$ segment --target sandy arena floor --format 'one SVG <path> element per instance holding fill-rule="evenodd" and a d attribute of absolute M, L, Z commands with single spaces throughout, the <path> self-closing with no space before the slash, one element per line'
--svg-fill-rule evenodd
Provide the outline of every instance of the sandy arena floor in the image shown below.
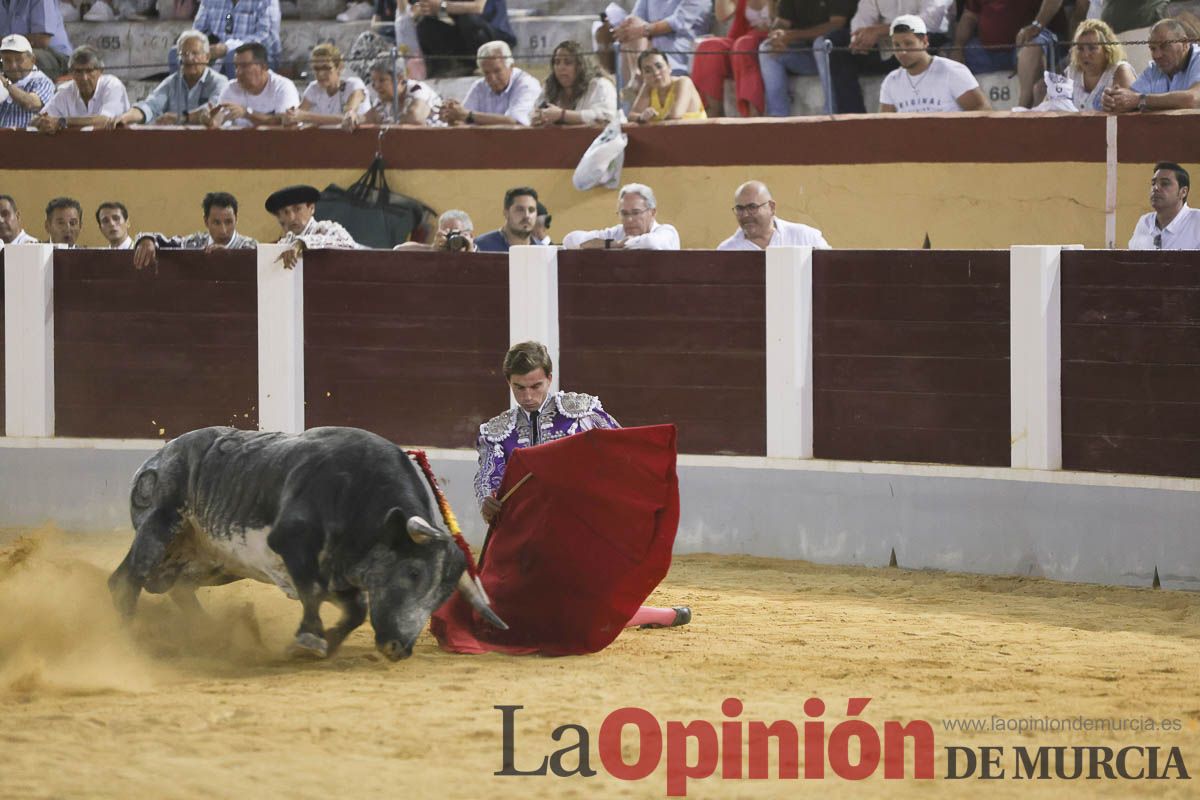
<path fill-rule="evenodd" d="M 296 798 L 379 797 L 664 797 L 666 762 L 643 781 L 621 781 L 605 773 L 596 751 L 600 727 L 607 714 L 626 705 L 645 708 L 659 720 L 722 722 L 721 701 L 733 695 L 745 704 L 741 719 L 806 721 L 802 703 L 814 695 L 826 701 L 826 735 L 845 717 L 847 697 L 873 698 L 861 717 L 879 730 L 886 719 L 929 721 L 936 735 L 936 780 L 882 780 L 882 766 L 865 782 L 846 781 L 827 771 L 824 781 L 780 780 L 753 780 L 722 780 L 720 774 L 687 783 L 689 797 L 972 795 L 1005 796 L 1197 796 L 1200 777 L 1200 595 L 889 569 L 836 568 L 765 559 L 697 556 L 679 558 L 652 601 L 693 606 L 695 622 L 679 630 L 626 632 L 607 650 L 591 657 L 559 658 L 444 655 L 426 633 L 411 659 L 393 665 L 377 655 L 367 625 L 329 662 L 291 663 L 281 655 L 299 619 L 299 606 L 272 587 L 247 582 L 201 591 L 213 620 L 189 631 L 173 603 L 144 595 L 133 628 L 120 627 L 103 582 L 128 545 L 129 535 L 64 536 L 51 531 L 7 532 L 0 544 L 0 797 L 292 797 Z M 1194 780 L 1013 780 L 1013 748 L 1020 745 L 1177 746 Z M 578 740 L 573 732 L 553 742 L 552 729 L 573 722 L 589 730 L 592 777 L 495 777 L 501 766 L 501 714 L 495 705 L 517 705 L 515 766 L 532 770 L 545 756 Z M 1179 720 L 1178 731 L 963 732 L 944 728 L 944 719 L 1077 718 Z M 947 746 L 1005 746 L 1003 780 L 945 780 Z M 632 764 L 639 752 L 627 734 L 624 756 Z"/>

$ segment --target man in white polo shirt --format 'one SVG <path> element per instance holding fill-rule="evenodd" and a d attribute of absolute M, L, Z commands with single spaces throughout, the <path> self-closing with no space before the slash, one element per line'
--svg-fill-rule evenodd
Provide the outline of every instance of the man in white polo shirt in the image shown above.
<path fill-rule="evenodd" d="M 66 128 L 81 128 L 90 126 L 97 129 L 111 128 L 130 106 L 125 86 L 117 77 L 103 73 L 104 65 L 99 52 L 90 46 L 85 45 L 75 49 L 70 61 L 71 82 L 64 84 L 43 108 L 41 113 L 32 122 L 42 133 L 53 133 Z"/>
<path fill-rule="evenodd" d="M 1186 202 L 1190 191 L 1190 179 L 1186 170 L 1178 164 L 1171 162 L 1159 162 L 1155 167 L 1151 182 L 1150 204 L 1154 210 L 1140 217 L 1128 245 L 1130 250 L 1200 250 L 1200 210 L 1190 208 Z"/>
<path fill-rule="evenodd" d="M 895 18 L 890 26 L 893 54 L 901 66 L 885 77 L 880 90 L 880 111 L 910 113 L 970 111 L 992 109 L 974 76 L 964 64 L 929 54 L 927 28 L 923 19 L 917 15 L 905 14 Z"/>
<path fill-rule="evenodd" d="M 775 215 L 776 205 L 767 186 L 763 182 L 755 180 L 741 184 L 735 193 L 733 211 L 740 227 L 734 234 L 719 244 L 717 250 L 762 250 L 769 246 L 810 246 L 820 249 L 831 249 L 820 230 L 807 225 L 785 221 Z"/>
<path fill-rule="evenodd" d="M 218 110 L 212 117 L 209 127 L 219 127 L 228 122 L 237 127 L 247 127 L 283 124 L 286 112 L 299 106 L 300 98 L 294 83 L 271 70 L 268 65 L 267 49 L 261 43 L 251 42 L 240 46 L 234 51 L 233 62 L 237 78 L 225 88 L 220 97 Z"/>

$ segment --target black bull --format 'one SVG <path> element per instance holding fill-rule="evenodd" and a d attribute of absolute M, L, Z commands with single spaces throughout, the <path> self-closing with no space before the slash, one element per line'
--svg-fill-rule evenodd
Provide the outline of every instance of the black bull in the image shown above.
<path fill-rule="evenodd" d="M 451 536 L 429 524 L 434 507 L 420 473 L 402 449 L 375 434 L 352 428 L 317 428 L 295 435 L 213 427 L 192 431 L 169 442 L 138 469 L 131 488 L 131 515 L 136 534 L 129 552 L 108 581 L 115 604 L 123 616 L 132 616 L 140 592 L 169 593 L 185 610 L 199 610 L 194 589 L 248 578 L 275 584 L 303 605 L 303 619 L 289 650 L 294 655 L 328 656 L 364 621 L 369 611 L 378 649 L 393 660 L 406 657 L 431 615 L 458 587 L 492 624 L 506 628 L 466 572 L 466 559 Z M 340 606 L 343 616 L 332 629 L 324 629 L 318 611 L 325 600 Z"/>

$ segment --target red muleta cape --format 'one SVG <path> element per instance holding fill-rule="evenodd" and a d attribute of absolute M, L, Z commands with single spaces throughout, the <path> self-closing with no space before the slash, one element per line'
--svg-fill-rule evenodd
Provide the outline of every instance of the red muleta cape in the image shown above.
<path fill-rule="evenodd" d="M 513 453 L 497 495 L 502 497 L 528 474 L 533 475 L 510 496 L 490 531 L 480 559 L 480 577 L 493 609 L 511 628 L 507 631 L 495 630 L 456 593 L 431 618 L 431 629 L 443 650 L 459 653 L 502 652 L 512 654 L 570 655 L 597 652 L 610 644 L 668 571 L 679 518 L 678 480 L 676 473 L 676 430 L 672 424 L 610 430 L 595 429 Z"/>

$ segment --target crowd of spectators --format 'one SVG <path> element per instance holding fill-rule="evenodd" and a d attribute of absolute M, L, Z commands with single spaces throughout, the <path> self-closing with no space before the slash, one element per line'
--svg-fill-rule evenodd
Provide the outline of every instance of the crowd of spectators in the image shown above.
<path fill-rule="evenodd" d="M 398 46 L 373 52 L 355 73 L 335 44 L 321 43 L 309 54 L 311 81 L 301 95 L 292 79 L 279 74 L 281 15 L 279 0 L 95 1 L 83 19 L 194 16 L 194 27 L 181 33 L 166 58 L 173 71 L 145 99 L 131 105 L 124 85 L 91 46 L 72 48 L 64 24 L 74 7 L 66 0 L 3 0 L 0 4 L 0 126 L 54 132 L 65 128 L 152 124 L 221 126 L 406 124 L 421 125 L 584 125 L 608 123 L 623 109 L 634 122 L 707 119 L 725 114 L 724 82 L 733 78 L 736 112 L 742 116 L 791 114 L 790 75 L 820 73 L 828 112 L 865 113 L 861 74 L 884 73 L 879 110 L 910 112 L 990 109 L 975 76 L 992 71 L 1016 71 L 1019 107 L 1037 107 L 1050 71 L 1064 73 L 1076 109 L 1116 113 L 1200 106 L 1200 61 L 1195 31 L 1184 21 L 1164 17 L 1161 0 L 929 0 L 637 0 L 620 19 L 607 19 L 620 4 L 608 4 L 591 44 L 563 41 L 554 48 L 544 82 L 516 64 L 512 49 L 516 41 L 505 0 L 379 0 L 352 4 L 338 19 L 374 19 L 374 32 Z M 1118 33 L 1148 26 L 1152 62 L 1139 77 L 1124 55 Z M 423 78 L 469 75 L 482 74 L 462 99 L 440 96 Z M 616 49 L 611 59 L 592 57 L 590 49 L 609 45 Z"/>

